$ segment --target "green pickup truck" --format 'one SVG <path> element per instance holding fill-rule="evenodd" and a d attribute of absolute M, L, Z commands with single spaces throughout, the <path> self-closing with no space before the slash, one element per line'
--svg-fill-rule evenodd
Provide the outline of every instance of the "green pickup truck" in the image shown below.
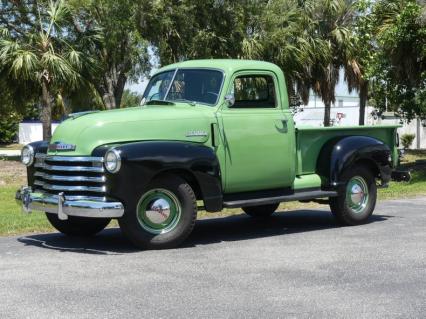
<path fill-rule="evenodd" d="M 25 212 L 38 211 L 45 212 L 50 223 L 62 233 L 75 236 L 93 235 L 106 227 L 111 219 L 117 219 L 122 231 L 136 246 L 147 249 L 174 248 L 186 239 L 194 227 L 198 209 L 214 212 L 227 208 L 241 208 L 247 214 L 256 218 L 265 218 L 272 215 L 282 201 L 327 201 L 336 220 L 343 225 L 358 225 L 366 222 L 375 208 L 378 186 L 385 187 L 391 179 L 402 180 L 409 178 L 407 174 L 396 170 L 399 160 L 397 126 L 341 127 L 295 127 L 289 104 L 284 74 L 276 65 L 267 62 L 238 60 L 198 60 L 178 63 L 161 68 L 151 79 L 144 93 L 143 106 L 99 112 L 74 113 L 56 129 L 50 143 L 41 141 L 29 144 L 22 150 L 22 162 L 27 166 L 28 185 L 18 190 L 16 197 Z"/>

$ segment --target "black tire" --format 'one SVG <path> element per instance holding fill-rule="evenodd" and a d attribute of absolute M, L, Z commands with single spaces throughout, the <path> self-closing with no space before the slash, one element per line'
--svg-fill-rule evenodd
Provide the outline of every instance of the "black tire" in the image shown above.
<path fill-rule="evenodd" d="M 252 206 L 244 207 L 242 208 L 244 212 L 248 215 L 252 217 L 259 218 L 265 218 L 269 217 L 275 212 L 279 205 L 279 203 L 275 203 L 277 204 L 272 204 L 256 206 Z"/>
<path fill-rule="evenodd" d="M 196 197 L 190 185 L 183 179 L 175 175 L 168 175 L 156 179 L 150 183 L 142 193 L 135 207 L 130 207 L 125 209 L 124 216 L 118 220 L 121 229 L 123 233 L 136 247 L 144 249 L 167 249 L 176 247 L 184 241 L 192 231 L 197 217 L 197 208 Z M 154 206 L 150 209 L 144 209 L 143 205 L 148 195 L 155 198 L 156 194 L 168 195 L 174 199 L 177 213 L 169 226 L 160 230 L 155 229 L 146 224 L 149 212 L 163 216 L 163 209 L 160 205 L 158 212 Z M 170 208 L 168 218 L 172 215 Z M 155 199 L 151 199 L 151 203 L 155 202 Z M 147 204 L 149 206 L 154 204 Z"/>
<path fill-rule="evenodd" d="M 339 188 L 339 197 L 333 197 L 329 199 L 331 211 L 339 224 L 346 226 L 353 226 L 366 223 L 372 214 L 376 205 L 377 195 L 377 188 L 374 175 L 370 169 L 361 165 L 357 165 L 346 170 L 342 175 L 342 179 L 345 183 Z M 367 192 L 358 192 L 358 194 L 368 194 L 368 196 L 362 195 L 358 197 L 356 190 L 352 193 L 356 200 L 353 203 L 351 198 L 347 198 L 348 192 L 353 187 L 357 187 L 362 190 L 364 190 L 364 181 L 367 188 Z M 360 203 L 354 203 L 358 201 L 359 199 Z"/>
<path fill-rule="evenodd" d="M 109 218 L 87 218 L 81 217 L 69 216 L 67 220 L 60 220 L 56 214 L 46 213 L 46 216 L 51 225 L 60 232 L 66 235 L 71 236 L 93 236 L 101 231 L 110 223 L 111 219 Z"/>

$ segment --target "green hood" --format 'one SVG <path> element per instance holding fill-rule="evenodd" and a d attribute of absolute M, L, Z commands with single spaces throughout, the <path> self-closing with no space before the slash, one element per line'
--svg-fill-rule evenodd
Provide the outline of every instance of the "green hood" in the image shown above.
<path fill-rule="evenodd" d="M 63 152 L 63 155 L 90 155 L 93 149 L 101 145 L 146 140 L 164 140 L 187 141 L 202 143 L 208 142 L 210 135 L 210 124 L 214 116 L 214 109 L 201 106 L 178 105 L 174 106 L 167 106 L 149 105 L 151 106 L 138 107 L 91 113 L 75 118 L 68 119 L 59 125 L 53 134 L 51 143 L 59 142 L 76 145 L 76 150 L 72 152 Z M 189 133 L 195 131 L 207 132 L 207 137 Z M 48 152 L 54 154 L 59 154 L 59 152 Z"/>

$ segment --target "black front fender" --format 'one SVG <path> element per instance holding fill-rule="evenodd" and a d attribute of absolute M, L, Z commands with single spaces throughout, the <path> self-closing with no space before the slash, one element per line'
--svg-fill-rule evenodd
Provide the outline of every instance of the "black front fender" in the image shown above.
<path fill-rule="evenodd" d="M 113 147 L 119 151 L 122 159 L 122 165 L 120 171 L 115 174 L 107 173 L 107 195 L 122 201 L 127 205 L 135 207 L 142 193 L 153 178 L 163 173 L 170 172 L 185 175 L 195 179 L 196 183 L 199 188 L 194 190 L 204 202 L 206 210 L 211 211 L 217 211 L 222 209 L 222 195 L 220 166 L 214 150 L 204 145 L 193 143 L 173 141 L 146 141 L 140 142 L 128 143 Z M 95 149 L 92 154 L 94 156 L 103 156 L 109 148 L 108 146 L 102 146 Z"/>
<path fill-rule="evenodd" d="M 333 139 L 326 143 L 320 153 L 317 163 L 317 172 L 325 181 L 325 185 L 333 188 L 343 183 L 341 176 L 344 171 L 354 165 L 362 163 L 369 166 L 373 171 L 376 177 L 381 179 L 382 184 L 386 184 L 390 181 L 392 169 L 390 160 L 391 152 L 389 147 L 381 141 L 371 137 L 365 136 L 346 136 Z"/>

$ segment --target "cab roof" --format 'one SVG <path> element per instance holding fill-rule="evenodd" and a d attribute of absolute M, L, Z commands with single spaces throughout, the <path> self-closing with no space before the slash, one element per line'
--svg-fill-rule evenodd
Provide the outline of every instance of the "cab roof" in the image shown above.
<path fill-rule="evenodd" d="M 246 70 L 267 70 L 272 71 L 278 74 L 282 72 L 280 68 L 275 64 L 263 61 L 253 60 L 227 59 L 206 59 L 202 60 L 190 60 L 182 62 L 171 64 L 159 69 L 157 73 L 159 73 L 170 69 L 183 68 L 211 68 L 223 70 L 226 73 L 233 73 L 237 71 Z"/>

